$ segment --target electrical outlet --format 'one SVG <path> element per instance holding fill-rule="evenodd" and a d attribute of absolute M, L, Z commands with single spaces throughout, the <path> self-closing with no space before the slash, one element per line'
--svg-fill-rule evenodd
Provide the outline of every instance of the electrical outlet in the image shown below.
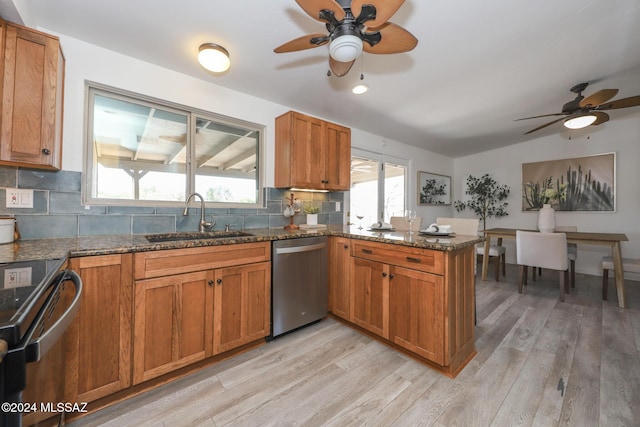
<path fill-rule="evenodd" d="M 33 190 L 28 189 L 6 188 L 6 208 L 33 208 Z"/>
<path fill-rule="evenodd" d="M 24 286 L 28 286 L 32 284 L 32 267 L 25 267 L 23 268 L 18 268 L 8 269 L 4 270 L 4 288 L 10 288 Z"/>
<path fill-rule="evenodd" d="M 340 212 L 341 210 L 341 204 L 340 202 L 336 202 L 335 207 L 336 205 L 336 212 Z"/>

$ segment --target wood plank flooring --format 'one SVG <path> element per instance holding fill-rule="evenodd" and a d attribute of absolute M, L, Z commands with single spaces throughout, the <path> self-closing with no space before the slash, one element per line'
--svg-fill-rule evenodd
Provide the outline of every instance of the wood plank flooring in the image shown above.
<path fill-rule="evenodd" d="M 610 287 L 609 301 L 601 301 L 601 278 L 577 274 L 575 287 L 562 304 L 558 300 L 557 274 L 547 271 L 535 282 L 530 279 L 523 295 L 517 293 L 517 268 L 508 265 L 506 280 L 477 282 L 476 356 L 455 379 L 448 378 L 380 343 L 332 319 L 328 319 L 164 386 L 68 424 L 73 427 L 86 426 L 386 426 L 640 426 L 640 283 L 627 281 L 627 309 L 618 309 L 614 286 Z"/>

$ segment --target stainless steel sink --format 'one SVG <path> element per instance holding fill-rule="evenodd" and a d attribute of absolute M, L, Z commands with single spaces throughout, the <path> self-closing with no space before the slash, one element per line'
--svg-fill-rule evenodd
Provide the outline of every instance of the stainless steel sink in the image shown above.
<path fill-rule="evenodd" d="M 149 242 L 153 243 L 174 241 L 193 240 L 220 239 L 254 236 L 253 234 L 237 231 L 233 231 L 227 232 L 221 231 L 219 232 L 182 232 L 146 235 L 145 237 Z"/>

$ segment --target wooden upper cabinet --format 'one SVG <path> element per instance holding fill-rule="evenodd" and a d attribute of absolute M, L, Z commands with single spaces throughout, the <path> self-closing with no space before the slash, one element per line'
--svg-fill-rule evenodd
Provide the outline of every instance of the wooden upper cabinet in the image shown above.
<path fill-rule="evenodd" d="M 309 189 L 345 191 L 349 189 L 350 178 L 351 132 L 348 128 L 299 113 L 291 111 L 276 118 L 275 186 L 281 188 L 295 187 Z"/>
<path fill-rule="evenodd" d="M 41 32 L 0 20 L 1 34 L 1 55 L 2 83 L 1 87 L 2 107 L 0 130 L 0 164 L 57 170 L 61 169 L 64 74 L 65 61 L 58 38 Z"/>

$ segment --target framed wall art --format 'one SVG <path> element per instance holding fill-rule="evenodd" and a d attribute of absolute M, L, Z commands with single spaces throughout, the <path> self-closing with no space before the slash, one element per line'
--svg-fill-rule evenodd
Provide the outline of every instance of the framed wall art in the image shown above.
<path fill-rule="evenodd" d="M 557 211 L 586 211 L 615 212 L 616 205 L 615 193 L 616 160 L 615 153 L 607 153 L 597 155 L 522 164 L 522 211 L 537 211 L 545 204 L 549 204 Z"/>
<path fill-rule="evenodd" d="M 451 177 L 430 172 L 418 171 L 418 205 L 451 205 Z"/>

